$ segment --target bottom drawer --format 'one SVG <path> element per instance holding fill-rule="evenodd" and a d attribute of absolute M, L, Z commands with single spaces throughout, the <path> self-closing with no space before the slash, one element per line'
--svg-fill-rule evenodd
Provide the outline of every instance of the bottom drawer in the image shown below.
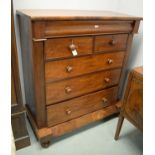
<path fill-rule="evenodd" d="M 47 124 L 48 126 L 52 126 L 58 124 L 72 119 L 86 114 L 103 108 L 110 105 L 117 100 L 117 95 L 118 87 L 113 87 L 108 89 L 107 89 L 93 93 L 83 96 L 73 99 L 63 102 L 53 105 L 47 107 Z"/>

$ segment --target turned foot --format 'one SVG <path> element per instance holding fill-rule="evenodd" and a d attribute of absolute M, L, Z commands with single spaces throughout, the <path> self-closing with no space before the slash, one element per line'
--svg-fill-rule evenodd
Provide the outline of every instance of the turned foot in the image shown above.
<path fill-rule="evenodd" d="M 41 142 L 41 146 L 44 148 L 48 148 L 50 144 L 50 141 L 45 141 L 47 142 Z"/>

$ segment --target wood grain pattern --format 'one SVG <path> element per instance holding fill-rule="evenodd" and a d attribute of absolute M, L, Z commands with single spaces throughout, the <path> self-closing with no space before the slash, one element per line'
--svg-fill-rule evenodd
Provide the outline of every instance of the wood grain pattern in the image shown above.
<path fill-rule="evenodd" d="M 29 107 L 37 123 L 38 127 L 42 127 L 46 125 L 45 103 L 44 81 L 44 59 L 43 42 L 37 42 L 33 43 L 32 40 L 32 27 L 31 22 L 28 17 L 24 18 L 23 19 L 20 15 L 19 18 L 19 23 L 20 31 L 22 31 L 20 38 L 21 38 L 22 59 L 23 67 L 24 83 L 25 93 L 26 103 Z"/>
<path fill-rule="evenodd" d="M 52 127 L 46 127 L 39 129 L 36 124 L 34 119 L 30 111 L 27 108 L 27 114 L 30 122 L 37 137 L 40 142 L 44 141 L 48 141 L 49 140 L 53 137 L 60 136 L 67 133 L 79 128 L 88 124 L 102 119 L 115 113 L 118 113 L 119 111 L 118 107 L 117 109 L 117 105 L 118 103 L 119 106 L 120 102 L 117 102 L 117 103 L 105 108 L 85 115 L 78 118 L 73 119 L 69 121 L 62 123 Z"/>
<path fill-rule="evenodd" d="M 133 26 L 133 22 L 131 21 L 125 21 L 127 22 L 121 21 L 53 21 L 55 22 L 50 21 L 45 23 L 46 26 L 45 27 L 44 34 L 45 38 L 55 37 L 60 36 L 77 35 L 82 34 L 80 35 L 87 34 L 94 34 L 119 33 L 127 33 L 132 32 Z M 37 27 L 36 28 L 37 30 Z"/>
<path fill-rule="evenodd" d="M 139 129 L 142 131 L 143 131 L 143 70 L 142 72 L 143 68 L 141 67 L 140 67 L 133 69 L 130 73 L 128 79 L 125 91 L 125 94 L 122 101 L 123 103 L 123 104 L 120 115 L 118 123 L 117 128 L 115 135 L 115 139 L 116 141 L 119 137 L 119 136 L 123 122 L 124 118 L 126 118 L 134 125 Z"/>
<path fill-rule="evenodd" d="M 116 102 L 117 98 L 117 87 L 113 87 L 115 88 L 111 88 L 96 92 L 97 93 L 93 93 L 80 97 L 67 101 L 47 107 L 47 118 L 48 126 L 52 126 L 69 120 L 80 116 L 97 110 L 101 109 L 110 105 L 115 102 Z M 106 100 L 105 102 L 103 99 L 104 97 Z"/>
<path fill-rule="evenodd" d="M 86 56 L 84 57 L 71 59 L 59 61 L 47 62 L 45 65 L 45 74 L 46 82 L 50 81 L 54 81 L 66 78 L 68 78 L 84 74 L 92 72 L 97 71 L 114 68 L 119 67 L 121 67 L 123 62 L 124 56 L 124 52 L 116 52 L 114 53 L 109 53 L 96 55 L 90 56 Z M 73 68 L 71 72 L 66 71 L 66 69 L 69 65 L 70 66 Z M 108 60 L 112 60 L 114 62 L 110 64 L 109 65 Z M 58 69 L 55 69 L 56 68 Z"/>
<path fill-rule="evenodd" d="M 111 51 L 116 50 L 126 50 L 127 41 L 128 37 L 128 34 L 119 34 L 117 35 L 108 35 L 96 36 L 95 39 L 95 52 Z"/>
<path fill-rule="evenodd" d="M 80 19 L 87 20 L 91 19 L 92 20 L 96 19 L 105 20 L 143 20 L 141 19 L 143 18 L 139 17 L 132 16 L 125 14 L 109 11 L 97 11 L 75 10 L 43 10 L 38 9 L 40 10 L 34 9 L 36 10 L 26 10 L 22 9 L 24 10 L 17 10 L 17 13 L 21 15 L 23 14 L 27 16 L 33 20 L 75 20 Z"/>
<path fill-rule="evenodd" d="M 73 37 L 69 38 L 63 38 L 53 39 L 49 39 L 46 41 L 45 42 L 45 58 L 47 59 L 60 58 L 73 57 L 72 50 L 70 48 L 71 45 L 74 45 L 78 55 L 83 55 L 90 54 L 92 53 L 93 39 L 92 37 Z"/>
<path fill-rule="evenodd" d="M 124 81 L 126 72 L 125 67 L 128 58 L 133 36 L 133 34 L 138 32 L 139 22 L 143 18 L 102 11 L 83 11 L 45 10 L 23 10 L 21 11 L 17 11 L 21 25 L 21 39 L 24 71 L 26 99 L 27 107 L 31 114 L 29 118 L 36 134 L 43 147 L 49 147 L 51 136 L 58 136 L 64 134 L 89 123 L 103 118 L 117 112 L 121 104 L 117 104 L 118 94 L 121 94 L 121 87 Z M 78 55 L 73 57 L 70 49 L 77 49 Z M 108 100 L 115 99 L 114 105 L 106 103 L 108 98 Z M 109 95 L 106 99 L 101 92 L 105 92 L 103 94 Z M 105 104 L 101 105 L 100 96 Z M 113 91 L 108 91 L 114 87 L 118 87 Z M 98 108 L 104 108 L 99 111 Z"/>
<path fill-rule="evenodd" d="M 118 84 L 120 76 L 121 70 L 122 69 L 114 69 L 116 70 L 104 71 L 95 73 L 83 76 L 58 82 L 50 83 L 46 84 L 46 103 L 47 105 L 62 101 L 88 93 L 106 88 L 114 85 Z M 67 92 L 66 89 L 69 88 L 71 89 L 71 92 Z"/>

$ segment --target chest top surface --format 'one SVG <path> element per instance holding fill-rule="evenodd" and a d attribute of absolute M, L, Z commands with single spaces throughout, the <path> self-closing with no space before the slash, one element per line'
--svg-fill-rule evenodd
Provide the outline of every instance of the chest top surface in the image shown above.
<path fill-rule="evenodd" d="M 109 11 L 97 11 L 75 10 L 48 10 L 38 9 L 40 10 L 35 9 L 31 10 L 30 9 L 28 10 L 17 10 L 17 14 L 24 15 L 28 16 L 32 20 L 76 20 L 74 19 L 87 20 L 91 19 L 98 20 L 143 20 L 141 19 L 143 18 L 139 17 L 132 16 L 125 14 Z"/>

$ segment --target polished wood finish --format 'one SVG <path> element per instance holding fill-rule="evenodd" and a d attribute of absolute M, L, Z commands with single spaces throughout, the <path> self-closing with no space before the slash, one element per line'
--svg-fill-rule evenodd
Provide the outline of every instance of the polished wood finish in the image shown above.
<path fill-rule="evenodd" d="M 116 87 L 113 88 L 110 88 L 106 90 L 99 91 L 95 93 L 90 94 L 67 101 L 52 105 L 48 107 L 47 108 L 47 118 L 48 126 L 53 126 L 60 123 L 70 120 L 75 118 L 89 113 L 103 108 L 108 106 L 117 101 L 117 92 L 118 88 Z"/>
<path fill-rule="evenodd" d="M 14 23 L 13 9 L 12 7 L 11 18 L 11 29 L 12 33 L 11 38 L 11 121 L 13 133 L 15 141 L 15 145 L 17 150 L 28 146 L 30 145 L 30 140 L 27 129 L 26 125 L 25 116 L 25 109 L 23 104 L 21 88 L 20 81 L 18 65 L 18 59 L 16 43 L 16 38 L 15 34 Z"/>
<path fill-rule="evenodd" d="M 106 88 L 116 85 L 119 83 L 120 73 L 121 73 L 121 69 L 114 69 L 116 70 L 108 71 L 103 71 L 95 73 L 82 76 L 70 79 L 65 80 L 58 82 L 50 83 L 46 84 L 46 94 L 47 92 L 46 99 L 46 103 L 47 105 L 62 101 L 85 94 L 89 93 Z M 69 90 L 71 91 L 66 91 Z M 97 82 L 96 80 L 97 78 Z"/>
<path fill-rule="evenodd" d="M 143 68 L 141 67 L 140 67 L 133 69 L 130 73 L 128 78 L 128 82 L 126 88 L 124 97 L 122 103 L 123 101 L 123 104 L 119 119 L 115 136 L 116 141 L 119 137 L 119 136 L 123 122 L 124 118 L 126 118 L 134 125 L 139 129 L 142 131 L 143 131 Z"/>
<path fill-rule="evenodd" d="M 111 51 L 118 50 L 126 50 L 127 41 L 128 37 L 128 34 L 118 34 L 116 35 L 110 35 L 96 36 L 95 39 L 95 52 Z"/>
<path fill-rule="evenodd" d="M 84 55 L 91 54 L 93 49 L 92 45 L 93 39 L 92 37 L 71 37 L 71 38 L 47 39 L 45 42 L 45 56 L 48 61 L 48 59 L 61 58 L 72 57 L 74 56 L 72 52 L 72 50 L 76 50 L 78 56 L 80 55 Z"/>
<path fill-rule="evenodd" d="M 119 111 L 120 105 L 117 101 L 121 95 L 121 85 L 123 85 L 125 74 L 125 66 L 128 58 L 133 36 L 133 34 L 138 32 L 138 28 L 141 18 L 109 12 L 85 11 L 71 11 L 29 10 L 20 10 L 22 11 L 17 11 L 20 25 L 22 53 L 24 75 L 26 98 L 26 103 L 28 111 L 28 115 L 36 135 L 43 147 L 48 147 L 51 136 L 59 136 L 92 122 L 106 117 Z"/>
<path fill-rule="evenodd" d="M 88 73 L 92 73 L 92 72 L 104 70 L 113 68 L 117 68 L 122 67 L 123 63 L 124 57 L 125 52 L 123 51 L 119 52 L 109 53 L 104 54 L 94 55 L 89 56 L 81 57 L 70 59 L 58 61 L 47 62 L 45 65 L 45 76 L 46 82 L 48 82 L 60 80 L 65 78 L 69 78 L 81 75 Z M 70 72 L 67 71 L 67 67 L 70 66 L 72 67 L 72 71 Z M 114 62 L 109 62 L 112 61 Z"/>

